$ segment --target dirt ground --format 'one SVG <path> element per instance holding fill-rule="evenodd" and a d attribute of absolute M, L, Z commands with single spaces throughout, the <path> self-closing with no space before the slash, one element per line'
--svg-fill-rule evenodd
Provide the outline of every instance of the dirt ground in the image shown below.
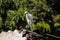
<path fill-rule="evenodd" d="M 13 31 L 13 32 L 9 30 L 8 32 L 1 32 L 0 35 L 0 40 L 26 40 L 27 38 L 26 37 L 22 37 L 22 31 L 20 34 L 18 30 Z"/>

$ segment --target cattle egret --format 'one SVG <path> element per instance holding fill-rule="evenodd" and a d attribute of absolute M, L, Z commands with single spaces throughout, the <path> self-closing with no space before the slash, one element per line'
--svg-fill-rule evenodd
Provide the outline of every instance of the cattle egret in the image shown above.
<path fill-rule="evenodd" d="M 33 16 L 27 11 L 25 11 L 26 17 L 27 22 L 30 27 L 31 30 L 33 23 Z"/>

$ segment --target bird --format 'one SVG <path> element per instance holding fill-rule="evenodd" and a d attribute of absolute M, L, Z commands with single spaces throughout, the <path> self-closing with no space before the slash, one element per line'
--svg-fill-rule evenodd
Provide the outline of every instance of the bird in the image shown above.
<path fill-rule="evenodd" d="M 26 19 L 28 24 L 30 28 L 30 31 L 32 29 L 33 21 L 33 15 L 28 12 L 29 11 L 25 11 Z"/>

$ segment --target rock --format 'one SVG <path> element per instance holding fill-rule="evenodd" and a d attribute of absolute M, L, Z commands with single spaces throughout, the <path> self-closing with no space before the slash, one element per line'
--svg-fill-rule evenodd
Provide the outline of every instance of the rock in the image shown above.
<path fill-rule="evenodd" d="M 0 35 L 0 40 L 26 40 L 26 37 L 22 37 L 21 35 L 23 34 L 18 32 L 20 31 L 16 30 L 12 31 L 9 30 L 8 32 L 1 32 Z"/>

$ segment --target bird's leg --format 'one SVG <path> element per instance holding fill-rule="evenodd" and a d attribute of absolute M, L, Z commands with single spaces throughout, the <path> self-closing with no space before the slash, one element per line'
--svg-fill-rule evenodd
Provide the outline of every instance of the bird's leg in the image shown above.
<path fill-rule="evenodd" d="M 30 29 L 32 32 L 32 25 L 30 25 Z"/>
<path fill-rule="evenodd" d="M 32 32 L 32 28 L 31 26 L 31 30 Z"/>
<path fill-rule="evenodd" d="M 29 25 L 29 30 L 31 30 L 30 26 Z"/>

